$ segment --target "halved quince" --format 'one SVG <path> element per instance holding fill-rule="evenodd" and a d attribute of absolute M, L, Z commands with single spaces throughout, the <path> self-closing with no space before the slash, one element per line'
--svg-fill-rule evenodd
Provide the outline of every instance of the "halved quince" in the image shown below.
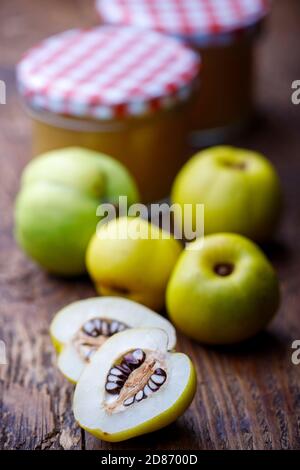
<path fill-rule="evenodd" d="M 164 330 L 153 328 L 138 328 L 124 331 L 112 337 L 95 353 L 91 362 L 84 370 L 78 382 L 75 390 L 73 406 L 75 417 L 81 427 L 98 438 L 106 441 L 117 442 L 157 430 L 169 424 L 182 414 L 190 404 L 196 391 L 196 375 L 194 367 L 189 357 L 182 353 L 168 352 L 169 338 Z"/>
<path fill-rule="evenodd" d="M 50 332 L 53 343 L 58 353 L 58 367 L 65 377 L 72 382 L 76 383 L 83 369 L 97 349 L 103 345 L 107 339 L 117 333 L 131 328 L 148 327 L 160 328 L 166 331 L 168 336 L 168 349 L 173 349 L 176 344 L 176 335 L 175 330 L 171 323 L 166 319 L 148 308 L 137 303 L 123 298 L 109 297 L 105 297 L 101 298 L 97 297 L 79 301 L 72 303 L 58 312 L 54 318 L 50 328 Z"/>

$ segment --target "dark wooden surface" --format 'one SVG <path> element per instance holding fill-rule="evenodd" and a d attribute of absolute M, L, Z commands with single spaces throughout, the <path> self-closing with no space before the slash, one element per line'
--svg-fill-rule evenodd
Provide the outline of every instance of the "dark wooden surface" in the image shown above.
<path fill-rule="evenodd" d="M 1 217 L 0 260 L 0 338 L 7 344 L 8 364 L 0 367 L 0 449 L 186 449 L 277 449 L 300 448 L 300 368 L 291 363 L 291 344 L 294 339 L 300 339 L 300 205 L 300 108 L 291 104 L 291 81 L 300 78 L 300 0 L 277 0 L 271 19 L 268 33 L 263 39 L 258 52 L 258 105 L 261 115 L 251 133 L 239 140 L 239 144 L 262 151 L 276 164 L 284 186 L 286 201 L 285 216 L 276 243 L 265 248 L 278 269 L 282 288 L 282 305 L 278 316 L 267 331 L 249 343 L 233 348 L 206 349 L 180 336 L 180 349 L 191 355 L 197 367 L 198 377 L 198 390 L 193 405 L 176 423 L 165 430 L 124 443 L 111 445 L 96 440 L 79 429 L 74 422 L 71 410 L 72 388 L 61 376 L 54 366 L 55 360 L 48 334 L 49 323 L 55 311 L 71 301 L 93 295 L 94 291 L 87 278 L 68 282 L 48 276 L 26 258 L 17 247 L 13 239 L 13 203 L 18 188 L 20 172 L 30 156 L 30 127 L 17 98 L 14 83 L 14 65 L 24 50 L 41 38 L 70 27 L 93 24 L 97 21 L 92 8 L 93 1 L 81 0 L 25 0 L 1 0 L 0 15 L 0 79 L 4 79 L 8 86 L 7 106 L 0 106 L 0 213 Z"/>

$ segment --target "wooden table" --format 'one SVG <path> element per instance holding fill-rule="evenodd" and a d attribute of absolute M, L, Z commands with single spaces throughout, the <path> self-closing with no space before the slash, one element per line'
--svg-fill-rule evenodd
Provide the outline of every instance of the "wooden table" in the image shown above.
<path fill-rule="evenodd" d="M 72 416 L 71 405 L 73 389 L 62 377 L 54 366 L 55 360 L 48 333 L 49 323 L 55 311 L 72 301 L 94 295 L 94 291 L 88 279 L 65 281 L 49 276 L 28 260 L 17 247 L 13 238 L 13 203 L 18 188 L 20 173 L 30 156 L 30 130 L 29 123 L 17 98 L 14 82 L 14 66 L 23 51 L 41 38 L 70 27 L 95 24 L 97 20 L 92 7 L 93 1 L 81 0 L 29 0 L 22 2 L 15 0 L 1 0 L 0 21 L 0 78 L 7 83 L 7 106 L 0 105 L 0 206 L 1 222 L 0 257 L 0 337 L 7 345 L 8 364 L 0 367 L 0 447 L 4 449 L 249 449 L 277 449 L 300 448 L 300 367 L 291 363 L 292 341 L 300 338 L 300 152 L 300 108 L 291 104 L 291 81 L 300 78 L 299 44 L 300 26 L 300 4 L 298 0 L 276 0 L 268 31 L 258 50 L 258 105 L 261 115 L 251 133 L 239 141 L 241 145 L 262 151 L 276 164 L 283 183 L 286 199 L 285 216 L 276 243 L 265 248 L 278 269 L 282 288 L 282 303 L 279 314 L 268 330 L 252 341 L 234 348 L 204 348 L 180 336 L 180 349 L 190 355 L 196 364 L 198 375 L 198 390 L 193 405 L 174 425 L 152 435 L 113 445 L 97 441 L 77 427 Z"/>

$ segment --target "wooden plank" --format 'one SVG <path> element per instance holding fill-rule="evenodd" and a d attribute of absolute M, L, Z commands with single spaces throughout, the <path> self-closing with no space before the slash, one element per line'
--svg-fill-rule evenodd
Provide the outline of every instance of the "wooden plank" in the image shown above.
<path fill-rule="evenodd" d="M 164 430 L 120 444 L 109 444 L 98 441 L 79 429 L 73 419 L 71 405 L 73 389 L 61 376 L 55 367 L 55 358 L 48 334 L 49 323 L 55 311 L 71 301 L 94 295 L 94 290 L 88 280 L 63 281 L 45 274 L 26 258 L 17 247 L 13 239 L 13 205 L 21 171 L 30 155 L 30 127 L 17 98 L 14 82 L 13 66 L 23 51 L 37 40 L 52 33 L 82 24 L 97 23 L 92 8 L 93 1 L 57 0 L 48 1 L 28 0 L 22 4 L 16 0 L 2 0 L 0 22 L 0 79 L 4 79 L 8 86 L 8 104 L 0 107 L 0 231 L 0 336 L 7 344 L 8 364 L 0 367 L 0 448 L 31 449 L 161 449 L 300 449 L 300 366 L 294 366 L 291 361 L 291 344 L 294 339 L 300 339 L 299 305 L 300 257 L 299 245 L 300 229 L 299 205 L 300 193 L 299 177 L 300 171 L 299 146 L 300 108 L 292 105 L 290 99 L 292 81 L 300 78 L 300 66 L 296 44 L 300 30 L 299 19 L 300 7 L 298 0 L 276 2 L 270 25 L 270 30 L 258 51 L 258 94 L 261 116 L 252 132 L 234 143 L 262 151 L 276 164 L 283 183 L 286 199 L 285 217 L 275 244 L 264 247 L 278 270 L 282 287 L 282 304 L 279 314 L 267 332 L 243 345 L 232 348 L 205 348 L 180 336 L 179 348 L 190 355 L 196 364 L 198 375 L 198 392 L 193 405 L 178 421 Z"/>

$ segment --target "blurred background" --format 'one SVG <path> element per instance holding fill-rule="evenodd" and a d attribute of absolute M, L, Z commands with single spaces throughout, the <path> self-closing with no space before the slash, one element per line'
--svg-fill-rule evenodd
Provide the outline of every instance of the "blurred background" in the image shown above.
<path fill-rule="evenodd" d="M 296 38 L 298 34 L 300 10 L 299 2 L 295 0 L 275 0 L 273 4 L 272 13 L 262 37 L 257 43 L 256 66 L 256 107 L 258 114 L 254 131 L 243 138 L 242 144 L 251 148 L 259 149 L 262 153 L 266 150 L 266 155 L 272 160 L 286 150 L 280 147 L 284 144 L 280 136 L 284 133 L 285 141 L 289 141 L 289 145 L 293 145 L 293 130 L 299 125 L 299 113 L 297 107 L 291 104 L 291 84 L 299 75 L 300 66 L 297 57 L 297 49 Z M 99 24 L 93 0 L 66 0 L 62 2 L 58 0 L 47 1 L 29 0 L 22 2 L 15 0 L 3 0 L 1 4 L 0 21 L 1 54 L 0 63 L 1 79 L 6 82 L 9 107 L 1 108 L 1 119 L 14 120 L 15 138 L 22 138 L 22 154 L 18 157 L 25 162 L 29 155 L 30 149 L 30 142 L 29 121 L 20 110 L 20 104 L 18 99 L 15 95 L 14 80 L 14 68 L 24 52 L 42 39 L 70 28 L 81 27 L 87 27 Z M 277 158 L 277 165 L 282 166 L 282 174 L 286 168 L 282 158 Z M 1 123 L 1 132 L 5 131 L 5 124 Z M 267 150 L 272 146 L 272 152 Z"/>

